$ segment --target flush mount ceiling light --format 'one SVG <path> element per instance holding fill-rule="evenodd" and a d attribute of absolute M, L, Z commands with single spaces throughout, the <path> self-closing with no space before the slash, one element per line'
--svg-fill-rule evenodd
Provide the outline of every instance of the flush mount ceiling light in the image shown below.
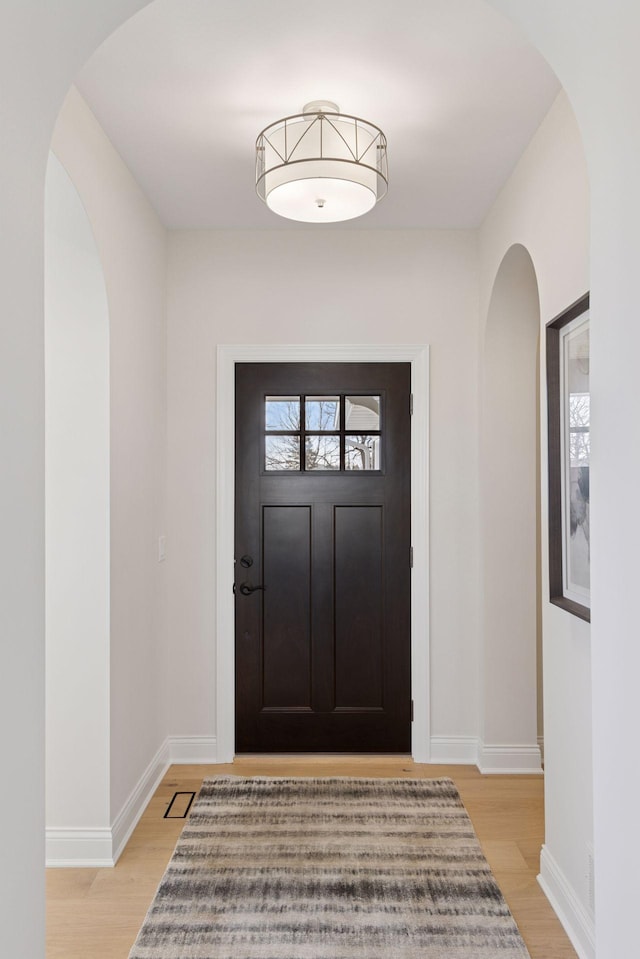
<path fill-rule="evenodd" d="M 367 213 L 387 192 L 388 178 L 386 137 L 378 127 L 364 120 L 341 113 L 335 103 L 323 100 L 307 103 L 302 113 L 278 120 L 263 130 L 256 140 L 256 187 L 258 194 L 273 212 L 293 220 L 308 222 L 334 222 L 351 219 Z"/>

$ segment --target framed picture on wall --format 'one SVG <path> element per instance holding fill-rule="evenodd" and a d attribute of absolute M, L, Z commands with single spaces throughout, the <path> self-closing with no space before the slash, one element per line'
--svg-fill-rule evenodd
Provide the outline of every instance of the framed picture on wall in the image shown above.
<path fill-rule="evenodd" d="M 590 464 L 590 393 L 589 378 L 590 356 L 589 326 L 590 320 L 588 293 L 546 326 L 548 424 L 549 536 L 549 561 L 550 601 L 584 620 L 590 621 L 590 507 L 589 486 Z"/>

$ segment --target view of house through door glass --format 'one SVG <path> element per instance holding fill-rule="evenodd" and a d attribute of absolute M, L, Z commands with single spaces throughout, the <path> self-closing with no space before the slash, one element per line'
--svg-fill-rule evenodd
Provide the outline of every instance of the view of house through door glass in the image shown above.
<path fill-rule="evenodd" d="M 267 396 L 265 400 L 265 471 L 357 470 L 380 470 L 380 396 L 348 396 L 344 395 Z"/>
<path fill-rule="evenodd" d="M 236 369 L 236 547 L 235 570 L 236 646 L 236 751 L 302 752 L 325 751 L 406 752 L 410 751 L 410 364 L 345 364 L 237 364 Z"/>

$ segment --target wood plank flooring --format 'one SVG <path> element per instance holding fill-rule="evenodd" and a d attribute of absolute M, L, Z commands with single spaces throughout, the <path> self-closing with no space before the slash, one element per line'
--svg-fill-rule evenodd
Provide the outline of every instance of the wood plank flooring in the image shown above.
<path fill-rule="evenodd" d="M 47 869 L 47 959 L 126 959 L 184 824 L 184 819 L 163 819 L 175 791 L 198 791 L 203 778 L 222 774 L 284 776 L 342 776 L 438 778 L 446 775 L 455 781 L 488 860 L 514 916 L 533 959 L 578 959 L 573 949 L 536 880 L 539 869 L 539 854 L 544 839 L 543 780 L 541 776 L 482 776 L 474 766 L 419 765 L 404 757 L 297 756 L 279 757 L 242 756 L 231 765 L 172 766 L 163 779 L 114 869 Z"/>

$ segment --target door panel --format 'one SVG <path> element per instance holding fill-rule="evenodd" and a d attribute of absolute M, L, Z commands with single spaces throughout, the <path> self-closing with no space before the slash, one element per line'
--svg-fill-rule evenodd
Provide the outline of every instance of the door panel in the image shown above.
<path fill-rule="evenodd" d="M 381 506 L 336 506 L 335 511 L 335 709 L 360 707 L 383 708 L 383 600 L 384 588 L 383 575 L 382 532 L 383 514 Z"/>
<path fill-rule="evenodd" d="M 236 751 L 407 751 L 410 747 L 410 368 L 408 364 L 238 364 L 236 378 Z"/>
<path fill-rule="evenodd" d="M 263 596 L 263 704 L 264 708 L 291 707 L 311 707 L 311 510 L 309 506 L 263 506 L 263 559 L 264 579 L 269 585 Z"/>

